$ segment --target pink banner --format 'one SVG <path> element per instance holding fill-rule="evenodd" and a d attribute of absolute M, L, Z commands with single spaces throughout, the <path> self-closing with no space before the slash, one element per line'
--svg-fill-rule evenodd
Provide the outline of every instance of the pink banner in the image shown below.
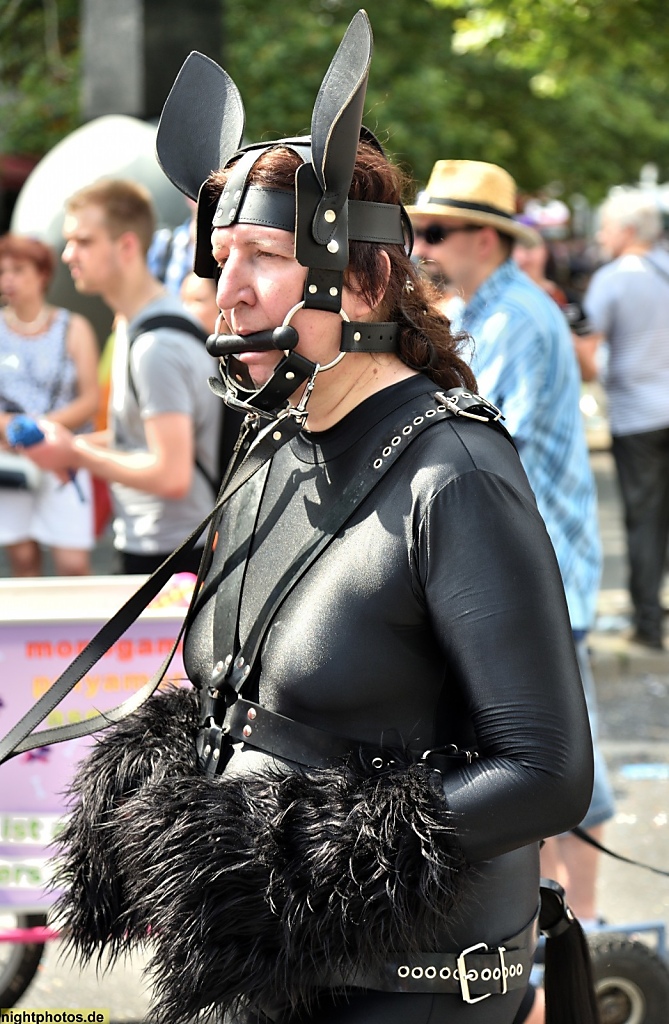
<path fill-rule="evenodd" d="M 9 907 L 26 912 L 45 908 L 56 896 L 45 896 L 44 887 L 49 875 L 49 844 L 60 825 L 65 808 L 64 795 L 78 760 L 82 757 L 92 739 L 81 739 L 34 750 L 20 755 L 0 767 L 0 907 Z M 96 632 L 101 623 L 49 622 L 0 626 L 0 735 L 4 735 L 49 687 Z M 41 728 L 75 722 L 120 704 L 148 680 L 163 661 L 178 634 L 183 612 L 175 612 L 174 618 L 148 618 L 135 623 L 48 718 Z M 165 680 L 183 681 L 184 673 L 180 651 L 176 653 Z"/>

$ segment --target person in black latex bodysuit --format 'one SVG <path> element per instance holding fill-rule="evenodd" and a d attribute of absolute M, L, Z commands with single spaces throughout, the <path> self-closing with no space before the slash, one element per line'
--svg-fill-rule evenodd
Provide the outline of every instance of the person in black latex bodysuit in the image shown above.
<path fill-rule="evenodd" d="M 458 842 L 478 876 L 444 940 L 447 950 L 500 941 L 524 928 L 537 912 L 538 839 L 573 824 L 590 794 L 589 742 L 560 578 L 546 532 L 515 450 L 506 438 L 485 424 L 463 418 L 435 424 L 412 444 L 288 596 L 272 620 L 261 653 L 261 667 L 243 694 L 269 710 L 356 741 L 434 748 L 450 743 L 478 751 L 479 758 L 442 777 L 445 806 L 458 815 Z M 417 372 L 395 357 L 355 353 L 316 379 L 306 428 L 273 457 L 264 486 L 243 579 L 237 628 L 241 646 L 278 580 L 287 572 L 310 532 L 371 455 L 391 444 L 398 422 L 413 423 L 416 408 L 434 409 L 437 386 L 427 372 Z M 280 321 L 299 296 L 304 274 L 291 258 L 292 239 L 284 233 L 242 224 L 213 231 L 213 251 L 220 268 L 218 300 L 231 332 L 258 331 Z M 352 993 L 344 1001 L 324 999 L 313 1021 L 512 1021 L 521 994 L 509 994 L 469 1005 L 452 995 Z M 226 584 L 227 526 L 244 502 L 244 487 L 226 505 L 203 599 L 185 642 L 185 663 L 192 682 L 205 688 L 217 662 L 226 657 L 215 628 L 215 590 Z M 338 321 L 328 313 L 300 311 L 293 319 L 301 340 L 297 350 L 325 364 L 335 357 Z M 250 741 L 237 746 L 224 772 L 229 775 L 268 771 L 276 761 Z M 242 357 L 258 385 L 278 361 L 276 353 Z M 281 153 L 266 158 L 265 178 L 282 186 L 292 159 Z M 441 373 L 463 373 L 453 350 L 442 359 Z M 351 292 L 343 307 L 358 318 L 365 299 Z"/>
<path fill-rule="evenodd" d="M 106 946 L 113 955 L 151 933 L 159 1022 L 185 1019 L 213 1004 L 237 1024 L 513 1024 L 527 985 L 539 899 L 538 842 L 579 822 L 588 804 L 593 776 L 590 734 L 559 570 L 529 485 L 510 439 L 489 423 L 484 401 L 470 399 L 475 383 L 432 292 L 413 266 L 401 231 L 400 177 L 369 132 L 352 151 L 352 173 L 343 196 L 351 222 L 339 313 L 323 234 L 316 278 L 299 237 L 310 192 L 299 192 L 316 149 L 344 122 L 354 92 L 345 73 L 361 52 L 365 80 L 366 18 L 357 14 L 336 75 L 325 76 L 325 97 L 343 81 L 344 106 L 317 100 L 312 140 L 283 140 L 225 158 L 200 193 L 196 270 L 215 260 L 221 318 L 217 343 L 225 353 L 226 400 L 239 399 L 239 381 L 251 410 L 233 475 L 210 536 L 184 643 L 184 665 L 200 699 L 187 691 L 156 698 L 99 744 L 74 785 L 81 798 L 64 833 L 71 941 L 86 955 Z M 159 151 L 177 183 L 196 195 L 201 179 L 189 156 L 181 102 L 212 68 L 197 61 L 159 131 Z M 297 333 L 297 369 L 307 367 L 278 418 L 257 422 L 263 388 L 295 377 L 264 335 L 288 320 Z M 340 519 L 343 496 L 371 479 L 375 484 Z M 446 415 L 452 388 L 466 389 L 464 415 Z M 466 986 L 453 979 L 453 957 L 465 952 Z M 263 448 L 272 455 L 247 479 L 243 469 Z M 214 77 L 227 105 L 239 109 L 228 80 Z M 354 343 L 345 353 L 342 320 L 350 320 Z M 453 988 L 431 984 L 438 970 Z M 483 965 L 488 946 L 496 975 Z"/>

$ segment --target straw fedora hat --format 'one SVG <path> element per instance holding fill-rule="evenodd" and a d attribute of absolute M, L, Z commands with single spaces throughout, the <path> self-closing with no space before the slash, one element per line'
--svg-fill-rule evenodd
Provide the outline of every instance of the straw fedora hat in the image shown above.
<path fill-rule="evenodd" d="M 406 207 L 409 214 L 438 218 L 455 218 L 471 223 L 490 226 L 529 245 L 534 245 L 541 240 L 534 229 L 515 220 L 516 212 L 516 186 L 512 177 L 500 167 L 486 162 L 462 160 L 440 160 L 435 163 L 426 190 L 420 193 L 415 205 Z"/>

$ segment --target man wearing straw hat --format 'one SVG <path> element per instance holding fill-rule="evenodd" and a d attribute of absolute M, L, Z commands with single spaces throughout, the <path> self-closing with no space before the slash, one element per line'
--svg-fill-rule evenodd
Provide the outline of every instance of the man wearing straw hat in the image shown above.
<path fill-rule="evenodd" d="M 427 273 L 437 281 L 447 280 L 456 297 L 447 307 L 454 326 L 472 337 L 471 360 L 480 393 L 500 408 L 517 447 L 554 546 L 561 571 L 593 729 L 596 730 L 596 706 L 585 636 L 594 619 L 601 565 L 595 488 L 579 405 L 580 376 L 567 323 L 556 303 L 520 270 L 511 258 L 514 241 L 537 243 L 536 231 L 516 220 L 516 187 L 513 178 L 499 166 L 479 161 L 443 160 L 436 162 L 426 189 L 419 195 L 416 205 L 408 207 L 416 236 L 414 250 Z M 598 852 L 570 834 L 549 845 L 562 862 L 569 903 L 583 922 L 597 917 L 594 894 Z M 592 801 L 584 826 L 599 839 L 603 824 L 614 812 L 612 793 L 602 756 L 595 749 L 595 781 Z"/>
<path fill-rule="evenodd" d="M 424 260 L 424 269 L 432 278 L 449 281 L 468 303 L 477 290 L 510 255 L 515 239 L 533 245 L 540 241 L 536 231 L 516 220 L 516 189 L 514 179 L 499 166 L 478 161 L 442 160 L 435 164 L 426 190 L 420 193 L 416 205 L 408 207 L 415 233 L 414 254 Z"/>

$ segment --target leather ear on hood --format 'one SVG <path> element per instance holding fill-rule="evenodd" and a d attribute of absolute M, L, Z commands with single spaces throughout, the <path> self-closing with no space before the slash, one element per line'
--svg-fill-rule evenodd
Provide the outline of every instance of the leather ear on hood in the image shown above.
<path fill-rule="evenodd" d="M 323 198 L 317 207 L 312 226 L 314 239 L 323 246 L 338 234 L 340 216 L 345 209 L 353 173 L 360 134 L 365 97 L 373 44 L 371 26 L 365 11 L 360 9 L 352 19 L 321 85 L 312 114 L 311 137 L 313 167 L 323 192 Z M 337 217 L 333 221 L 331 212 L 325 219 L 325 211 L 333 211 Z"/>
<path fill-rule="evenodd" d="M 157 131 L 156 150 L 158 161 L 167 176 L 178 189 L 193 199 L 197 199 L 200 188 L 211 172 L 224 166 L 241 145 L 245 121 L 244 107 L 238 90 L 230 76 L 215 62 L 195 50 L 186 59 L 165 102 Z"/>
<path fill-rule="evenodd" d="M 313 108 L 311 139 L 279 140 L 264 147 L 247 147 L 240 160 L 251 163 L 272 145 L 301 143 L 304 162 L 296 172 L 296 258 L 305 266 L 341 273 L 348 262 L 348 196 L 355 165 L 372 51 L 372 30 L 366 13 L 362 9 L 354 15 L 324 77 Z M 215 272 L 208 249 L 212 221 L 216 210 L 213 200 L 200 190 L 212 171 L 225 167 L 240 150 L 245 121 L 242 99 L 231 77 L 211 59 L 195 51 L 186 60 L 165 103 L 158 129 L 156 148 L 158 159 L 167 176 L 182 192 L 194 199 L 199 196 L 195 269 L 203 277 Z M 239 173 L 243 179 L 236 183 L 237 197 L 230 202 L 228 224 L 239 215 L 240 205 L 236 200 L 244 194 L 249 170 L 244 164 Z M 328 292 L 332 295 L 333 281 L 328 281 Z M 311 154 L 304 144 L 311 144 Z M 314 301 L 321 299 L 319 291 Z"/>

